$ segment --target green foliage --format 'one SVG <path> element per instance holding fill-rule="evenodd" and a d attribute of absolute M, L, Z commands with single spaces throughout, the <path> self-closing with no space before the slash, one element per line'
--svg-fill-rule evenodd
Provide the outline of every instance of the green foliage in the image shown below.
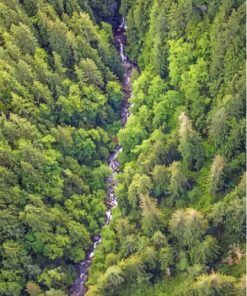
<path fill-rule="evenodd" d="M 122 271 L 120 267 L 116 266 L 113 266 L 108 268 L 104 275 L 104 278 L 102 278 L 102 284 L 101 282 L 102 290 L 104 295 L 114 295 L 114 291 L 118 290 L 119 289 L 121 284 L 124 280 Z"/>
<path fill-rule="evenodd" d="M 140 0 L 105 1 L 71 0 L 34 1 L 0 0 L 0 7 L 0 211 L 0 295 L 65 296 L 76 275 L 75 265 L 84 259 L 93 234 L 101 232 L 102 242 L 95 252 L 93 263 L 90 269 L 87 296 L 111 296 L 244 295 L 246 288 L 243 283 L 245 224 L 245 155 L 245 36 L 244 1 Z M 137 62 L 142 73 L 132 70 L 131 77 L 133 84 L 131 114 L 125 127 L 121 129 L 119 118 L 123 95 L 120 81 L 124 76 L 124 69 L 119 56 L 113 45 L 111 26 L 103 21 L 110 20 L 116 3 L 127 20 L 127 51 L 130 59 Z M 120 171 L 117 177 L 116 193 L 119 207 L 114 210 L 111 224 L 103 228 L 105 217 L 106 180 L 110 173 L 106 162 L 114 146 L 112 138 L 123 147 L 119 155 Z"/>
<path fill-rule="evenodd" d="M 187 168 L 192 170 L 195 169 L 197 170 L 201 168 L 203 161 L 203 149 L 200 138 L 198 135 L 192 128 L 191 122 L 185 113 L 181 113 L 179 117 L 179 124 L 180 122 L 179 130 L 180 142 L 179 146 L 179 150 L 181 153 L 184 162 Z"/>
<path fill-rule="evenodd" d="M 162 213 L 158 208 L 155 200 L 151 199 L 148 195 L 143 194 L 141 197 L 142 220 L 142 227 L 144 234 L 149 235 L 153 234 L 155 231 L 160 230 L 161 227 L 162 229 L 162 219 L 163 221 Z"/>
<path fill-rule="evenodd" d="M 238 292 L 238 290 L 236 286 L 236 279 L 233 277 L 219 274 L 215 273 L 210 274 L 212 275 L 203 275 L 198 278 L 194 284 L 192 290 L 187 292 L 189 293 L 186 295 L 233 295 Z"/>
<path fill-rule="evenodd" d="M 219 247 L 217 241 L 214 237 L 208 236 L 206 236 L 204 240 L 195 247 L 193 248 L 192 249 L 190 253 L 191 261 L 194 264 L 198 264 L 205 265 L 211 263 L 209 262 L 214 262 L 215 259 L 217 259 L 219 252 Z"/>
<path fill-rule="evenodd" d="M 26 290 L 28 294 L 28 295 L 32 296 L 36 296 L 40 295 L 42 291 L 38 284 L 36 284 L 36 283 L 32 281 L 28 281 L 26 285 Z"/>
<path fill-rule="evenodd" d="M 107 132 L 109 126 L 118 125 L 119 118 L 113 114 L 114 108 L 118 111 L 122 98 L 120 84 L 117 77 L 122 77 L 122 66 L 116 50 L 111 43 L 112 38 L 106 28 L 95 23 L 93 16 L 99 20 L 108 15 L 107 9 L 112 5 L 109 0 L 107 4 L 84 1 L 4 1 L 0 2 L 1 9 L 0 34 L 1 43 L 0 60 L 0 107 L 1 111 L 0 130 L 0 193 L 1 197 L 0 240 L 0 295 L 66 295 L 75 275 L 75 264 L 85 259 L 85 252 L 91 244 L 91 236 L 99 231 L 105 219 L 105 205 L 106 187 L 105 180 L 109 174 L 106 161 L 112 148 L 111 134 Z M 114 55 L 114 64 L 110 61 Z"/>
<path fill-rule="evenodd" d="M 172 199 L 177 199 L 182 197 L 184 196 L 186 192 L 186 188 L 188 187 L 188 184 L 186 176 L 184 173 L 184 169 L 183 168 L 179 162 L 173 162 L 171 166 L 170 165 L 171 178 L 169 186 L 170 191 Z"/>
<path fill-rule="evenodd" d="M 188 246 L 192 246 L 197 240 L 201 240 L 202 236 L 204 235 L 207 228 L 207 223 L 200 212 L 194 209 L 187 208 L 186 210 L 178 210 L 173 213 L 170 223 L 170 229 L 173 235 L 174 235 L 181 245 Z"/>

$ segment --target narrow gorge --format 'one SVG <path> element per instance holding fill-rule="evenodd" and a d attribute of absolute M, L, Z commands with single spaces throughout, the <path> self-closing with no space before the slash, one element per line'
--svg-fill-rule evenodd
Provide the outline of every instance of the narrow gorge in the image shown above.
<path fill-rule="evenodd" d="M 0 296 L 193 296 L 198 295 L 219 296 L 246 295 L 246 77 L 246 0 L 0 0 L 0 249 Z"/>
<path fill-rule="evenodd" d="M 137 66 L 131 62 L 125 54 L 124 49 L 127 41 L 125 35 L 127 27 L 124 17 L 121 17 L 121 23 L 119 20 L 119 25 L 114 29 L 113 27 L 114 44 L 118 51 L 119 52 L 124 69 L 124 78 L 122 82 L 123 101 L 121 107 L 121 127 L 123 128 L 127 121 L 130 114 L 130 107 L 129 98 L 131 98 L 132 92 L 131 78 L 132 70 Z M 94 254 L 94 251 L 101 242 L 103 238 L 98 234 L 92 237 L 92 241 L 93 243 L 89 250 L 86 252 L 86 256 L 84 261 L 79 264 L 77 273 L 77 277 L 70 291 L 70 296 L 82 296 L 86 294 L 87 288 L 86 284 L 88 277 L 88 271 L 92 262 Z M 111 170 L 111 176 L 107 180 L 107 197 L 106 201 L 107 209 L 106 213 L 105 224 L 103 227 L 107 226 L 110 222 L 112 218 L 112 209 L 117 206 L 117 199 L 114 190 L 116 183 L 115 177 L 119 170 L 118 154 L 121 152 L 122 148 L 118 143 L 114 150 L 110 155 L 108 159 L 108 164 Z"/>

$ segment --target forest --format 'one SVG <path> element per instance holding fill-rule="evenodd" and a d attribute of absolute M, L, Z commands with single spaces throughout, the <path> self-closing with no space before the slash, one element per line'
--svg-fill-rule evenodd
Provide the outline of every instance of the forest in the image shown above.
<path fill-rule="evenodd" d="M 246 74 L 245 61 L 245 1 L 240 0 L 47 0 L 0 0 L 0 245 L 0 296 L 66 296 L 77 275 L 77 265 L 84 260 L 93 235 L 101 234 L 102 242 L 95 251 L 88 275 L 86 296 L 244 296 L 246 292 L 245 235 L 246 196 L 245 121 Z M 132 71 L 131 80 L 133 87 L 130 102 L 130 115 L 125 127 L 121 128 L 120 115 L 124 96 L 122 86 L 125 70 L 119 54 L 114 45 L 111 18 L 114 13 L 124 16 L 127 26 L 126 54 L 139 68 Z M 106 180 L 112 173 L 106 161 L 118 143 L 122 148 L 119 155 L 120 171 L 116 177 L 117 185 L 115 189 L 118 205 L 114 210 L 111 223 L 105 227 L 107 188 Z"/>
<path fill-rule="evenodd" d="M 76 274 L 75 264 L 85 258 L 85 251 L 91 244 L 91 235 L 99 232 L 105 218 L 105 179 L 110 172 L 105 160 L 114 146 L 115 136 L 119 128 L 119 107 L 122 97 L 120 82 L 123 72 L 119 56 L 112 44 L 111 26 L 106 23 L 96 24 L 106 17 L 109 9 L 96 0 L 90 6 L 88 1 L 32 0 L 23 1 L 11 0 L 0 0 L 0 107 L 1 111 L 0 126 L 0 295 L 16 296 L 23 295 L 36 295 L 59 296 L 67 295 L 68 288 L 72 283 Z"/>

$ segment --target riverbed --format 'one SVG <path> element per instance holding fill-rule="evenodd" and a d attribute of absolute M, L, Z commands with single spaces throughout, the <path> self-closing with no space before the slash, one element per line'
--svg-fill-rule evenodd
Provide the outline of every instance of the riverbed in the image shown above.
<path fill-rule="evenodd" d="M 130 114 L 129 110 L 130 106 L 129 100 L 132 94 L 131 75 L 133 69 L 137 67 L 130 61 L 126 55 L 124 50 L 127 42 L 126 35 L 126 31 L 127 27 L 124 18 L 122 18 L 121 22 L 117 28 L 113 31 L 114 39 L 114 44 L 118 51 L 120 55 L 123 66 L 125 71 L 123 80 L 121 83 L 122 85 L 123 99 L 121 107 L 121 119 L 120 117 L 122 129 L 127 121 Z M 78 267 L 77 276 L 71 288 L 69 295 L 72 296 L 84 296 L 87 290 L 86 284 L 88 279 L 88 271 L 93 260 L 94 252 L 97 247 L 101 242 L 103 238 L 99 235 L 92 236 L 92 245 L 88 251 L 87 249 L 85 260 L 80 263 Z M 108 159 L 108 164 L 111 170 L 111 174 L 107 181 L 107 196 L 106 203 L 107 209 L 106 214 L 105 223 L 104 227 L 109 224 L 112 218 L 112 210 L 118 205 L 117 200 L 115 193 L 115 189 L 116 183 L 115 178 L 120 166 L 118 160 L 118 154 L 121 152 L 122 148 L 121 146 L 117 144 L 114 150 L 110 155 Z"/>

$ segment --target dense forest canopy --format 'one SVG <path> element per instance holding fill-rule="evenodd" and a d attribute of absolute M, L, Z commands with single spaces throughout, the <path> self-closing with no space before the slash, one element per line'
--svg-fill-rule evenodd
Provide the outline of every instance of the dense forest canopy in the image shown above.
<path fill-rule="evenodd" d="M 201 295 L 245 295 L 245 174 L 245 2 L 225 0 L 218 1 L 166 0 L 122 0 L 120 11 L 125 16 L 127 23 L 128 56 L 138 63 L 141 73 L 138 78 L 134 75 L 131 115 L 125 128 L 119 131 L 118 137 L 123 149 L 119 157 L 121 162 L 121 172 L 118 177 L 117 195 L 119 207 L 115 212 L 115 217 L 109 228 L 103 230 L 103 243 L 96 252 L 89 279 L 90 288 L 86 296 L 108 295 L 130 296 Z"/>
<path fill-rule="evenodd" d="M 245 78 L 245 0 L 124 0 L 115 2 L 110 0 L 0 0 L 0 263 L 0 296 L 66 296 L 76 276 L 76 264 L 84 260 L 86 251 L 91 245 L 91 235 L 102 233 L 102 243 L 96 251 L 89 275 L 87 296 L 192 296 L 245 295 Z M 118 6 L 127 23 L 127 52 L 130 59 L 138 64 L 140 71 L 132 70 L 133 94 L 131 100 L 131 114 L 125 127 L 120 129 L 120 108 L 123 97 L 121 82 L 124 76 L 124 69 L 117 51 L 113 45 L 112 28 L 108 22 Z M 118 141 L 123 146 L 119 158 L 121 165 L 116 192 L 119 206 L 115 209 L 111 224 L 102 229 L 105 219 L 106 179 L 111 173 L 106 161 Z"/>
<path fill-rule="evenodd" d="M 0 124 L 0 234 L 0 295 L 18 296 L 23 295 L 50 295 L 67 295 L 68 288 L 75 278 L 75 264 L 84 259 L 85 251 L 91 244 L 90 236 L 99 232 L 105 218 L 105 178 L 110 173 L 105 161 L 114 146 L 114 136 L 119 128 L 119 106 L 122 96 L 119 80 L 123 74 L 122 66 L 116 50 L 112 45 L 111 25 L 104 23 L 97 25 L 95 20 L 99 21 L 108 16 L 111 2 L 106 0 L 107 6 L 100 1 L 26 0 L 0 0 L 0 7 L 0 107 L 1 111 Z"/>

